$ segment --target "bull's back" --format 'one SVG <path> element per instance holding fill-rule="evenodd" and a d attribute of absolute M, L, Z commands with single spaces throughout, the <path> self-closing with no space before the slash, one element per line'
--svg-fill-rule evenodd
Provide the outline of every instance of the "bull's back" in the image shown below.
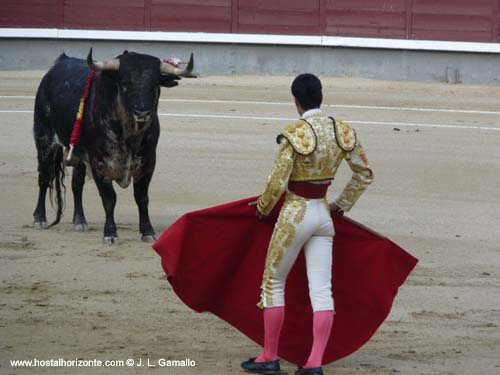
<path fill-rule="evenodd" d="M 71 58 L 63 54 L 56 61 L 54 65 L 43 78 L 38 88 L 35 103 L 35 121 L 40 121 L 42 126 L 48 126 L 54 129 L 60 140 L 66 145 L 68 144 L 72 129 L 79 105 L 86 79 L 89 73 L 89 70 L 85 61 L 81 59 Z"/>

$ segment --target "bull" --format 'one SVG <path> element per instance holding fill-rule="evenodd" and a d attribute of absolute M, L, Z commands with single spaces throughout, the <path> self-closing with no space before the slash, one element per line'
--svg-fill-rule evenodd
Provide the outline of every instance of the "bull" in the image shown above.
<path fill-rule="evenodd" d="M 193 54 L 185 69 L 179 69 L 155 57 L 126 51 L 114 59 L 98 62 L 93 60 L 91 48 L 86 60 L 68 57 L 63 53 L 43 78 L 37 91 L 34 110 L 34 135 L 37 152 L 39 193 L 37 205 L 34 212 L 34 228 L 45 229 L 60 222 L 64 204 L 65 152 L 68 148 L 75 118 L 90 69 L 95 71 L 83 117 L 83 124 L 79 141 L 72 154 L 71 163 L 73 170 L 71 185 L 74 199 L 73 223 L 75 231 L 86 231 L 88 227 L 83 208 L 82 195 L 87 169 L 91 172 L 101 197 L 106 217 L 104 226 L 103 241 L 108 244 L 117 243 L 118 237 L 114 214 L 116 199 L 113 182 L 126 189 L 133 180 L 134 198 L 139 210 L 139 228 L 142 241 L 151 242 L 155 241 L 155 232 L 149 218 L 148 209 L 149 200 L 148 191 L 156 163 L 156 151 L 160 130 L 157 111 L 161 87 L 175 87 L 182 76 L 190 76 L 193 69 Z M 47 225 L 45 202 L 48 189 L 51 199 L 55 188 L 56 218 L 51 224 Z"/>

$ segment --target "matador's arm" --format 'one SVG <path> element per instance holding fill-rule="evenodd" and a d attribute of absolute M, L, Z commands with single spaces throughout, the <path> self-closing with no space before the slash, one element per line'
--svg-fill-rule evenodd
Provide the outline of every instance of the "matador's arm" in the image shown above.
<path fill-rule="evenodd" d="M 292 171 L 295 157 L 295 152 L 294 150 L 286 138 L 282 137 L 279 144 L 279 150 L 265 188 L 263 192 L 260 196 L 257 202 L 257 209 L 259 213 L 265 216 L 269 215 L 275 205 L 288 186 L 288 181 Z"/>
<path fill-rule="evenodd" d="M 353 173 L 352 177 L 338 198 L 336 199 L 335 204 L 344 211 L 348 212 L 373 180 L 373 173 L 369 166 L 368 160 L 360 143 L 358 141 L 353 150 L 349 152 L 346 152 L 345 158 Z"/>

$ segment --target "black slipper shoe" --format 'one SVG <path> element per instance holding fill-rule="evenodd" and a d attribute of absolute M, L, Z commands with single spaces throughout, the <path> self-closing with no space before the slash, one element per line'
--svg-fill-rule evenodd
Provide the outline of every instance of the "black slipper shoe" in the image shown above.
<path fill-rule="evenodd" d="M 241 363 L 241 368 L 247 372 L 252 373 L 257 373 L 267 375 L 279 374 L 283 374 L 280 369 L 279 359 L 273 361 L 265 362 L 255 362 L 256 358 L 250 358 L 250 359 Z"/>
<path fill-rule="evenodd" d="M 307 368 L 299 367 L 297 371 L 296 370 L 295 375 L 324 375 L 322 368 L 322 367 L 311 368 Z"/>

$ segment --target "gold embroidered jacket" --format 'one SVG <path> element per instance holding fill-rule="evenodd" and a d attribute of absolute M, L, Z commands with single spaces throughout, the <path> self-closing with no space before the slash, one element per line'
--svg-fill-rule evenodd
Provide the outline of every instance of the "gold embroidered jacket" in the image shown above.
<path fill-rule="evenodd" d="M 257 202 L 257 210 L 264 215 L 268 215 L 286 189 L 289 181 L 296 182 L 326 181 L 333 179 L 342 160 L 346 160 L 353 172 L 353 176 L 335 202 L 343 211 L 349 211 L 373 179 L 373 174 L 370 168 L 364 151 L 356 136 L 354 129 L 342 121 L 322 116 L 318 113 L 299 120 L 294 124 L 288 125 L 278 136 L 279 150 L 265 188 Z"/>

